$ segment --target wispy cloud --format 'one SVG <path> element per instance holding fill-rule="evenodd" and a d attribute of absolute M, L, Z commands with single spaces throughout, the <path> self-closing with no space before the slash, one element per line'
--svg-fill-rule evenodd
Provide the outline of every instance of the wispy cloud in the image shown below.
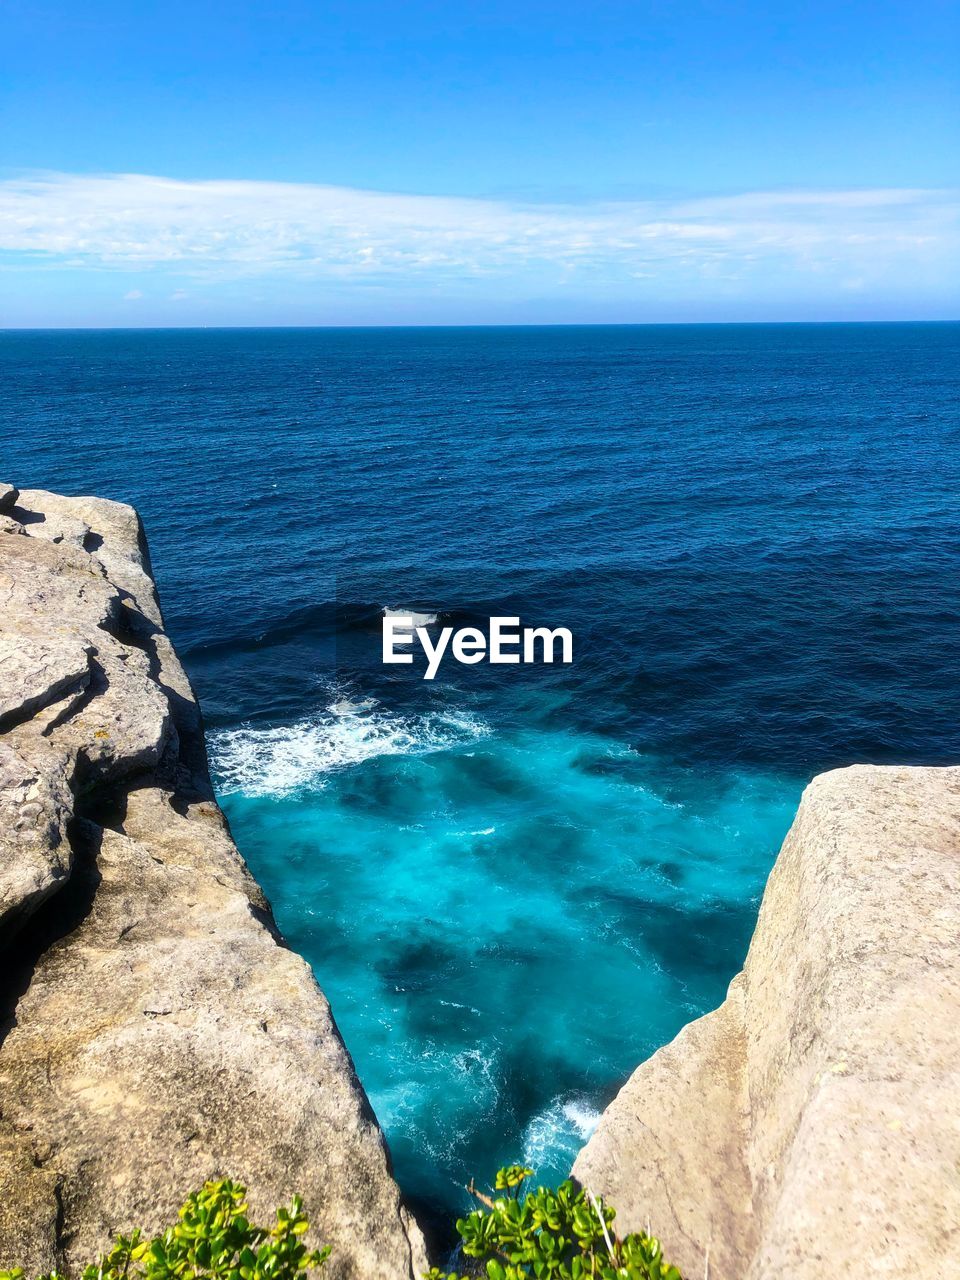
<path fill-rule="evenodd" d="M 214 277 L 303 273 L 346 280 L 411 278 L 438 282 L 521 274 L 561 284 L 573 278 L 645 281 L 663 275 L 732 278 L 766 271 L 824 273 L 862 287 L 882 273 L 939 270 L 957 259 L 960 246 L 960 200 L 956 191 L 898 190 L 764 192 L 706 198 L 562 205 L 383 193 L 319 185 L 249 181 L 182 181 L 152 176 L 45 174 L 0 182 L 0 254 L 77 266 L 137 270 L 165 267 L 187 275 Z"/>

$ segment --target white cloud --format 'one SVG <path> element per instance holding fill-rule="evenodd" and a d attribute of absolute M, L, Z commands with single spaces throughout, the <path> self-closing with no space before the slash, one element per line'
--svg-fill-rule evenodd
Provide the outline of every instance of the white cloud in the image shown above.
<path fill-rule="evenodd" d="M 143 298 L 143 292 L 137 289 L 131 289 L 123 295 L 124 301 L 135 301 Z"/>
<path fill-rule="evenodd" d="M 958 260 L 960 192 L 910 189 L 768 192 L 674 200 L 545 204 L 385 193 L 319 185 L 248 181 L 184 181 L 140 175 L 85 176 L 54 173 L 0 181 L 0 252 L 15 261 L 125 270 L 163 269 L 180 277 L 237 278 L 253 275 L 312 278 L 386 287 L 408 281 L 470 290 L 476 284 L 524 280 L 547 286 L 615 284 L 637 290 L 654 281 L 712 282 L 713 288 L 735 287 L 747 278 L 762 283 L 773 275 L 864 282 L 864 287 L 892 275 L 900 279 L 939 278 Z"/>

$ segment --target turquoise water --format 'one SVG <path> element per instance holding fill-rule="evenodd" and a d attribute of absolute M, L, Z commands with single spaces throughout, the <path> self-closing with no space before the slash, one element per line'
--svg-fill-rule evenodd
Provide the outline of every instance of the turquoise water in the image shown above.
<path fill-rule="evenodd" d="M 744 951 L 769 859 L 791 818 L 799 788 L 774 775 L 729 771 L 704 780 L 596 734 L 533 727 L 497 733 L 478 717 L 451 732 L 452 744 L 425 750 L 426 729 L 387 745 L 394 755 L 349 748 L 352 762 L 306 778 L 315 724 L 295 726 L 271 738 L 243 730 L 215 737 L 215 758 L 234 835 L 268 884 L 291 945 L 310 955 L 357 1061 L 374 1109 L 389 1135 L 399 1178 L 432 1204 L 454 1204 L 470 1175 L 520 1158 L 546 1176 L 563 1176 L 619 1078 L 690 1019 L 717 1002 Z M 369 713 L 335 717 L 338 735 L 361 734 Z"/>
<path fill-rule="evenodd" d="M 388 1137 L 401 1184 L 428 1219 L 439 1220 L 464 1204 L 463 1183 L 517 1158 L 558 1177 L 630 1070 L 692 1017 L 717 1004 L 743 959 L 763 885 L 805 783 L 815 771 L 856 761 L 955 762 L 960 711 L 960 326 L 911 324 L 438 330 L 339 330 L 1 334 L 3 479 L 136 502 L 145 518 L 169 628 L 202 699 L 216 784 L 240 847 L 272 901 L 282 932 L 312 963 Z M 574 631 L 572 667 L 443 666 L 436 682 L 379 661 L 382 615 L 403 606 L 458 627 L 501 614 Z"/>

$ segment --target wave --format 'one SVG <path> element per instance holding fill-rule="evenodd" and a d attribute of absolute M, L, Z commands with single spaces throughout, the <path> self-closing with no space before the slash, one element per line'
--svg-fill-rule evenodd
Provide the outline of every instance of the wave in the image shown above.
<path fill-rule="evenodd" d="M 528 1122 L 523 1134 L 523 1163 L 532 1168 L 541 1179 L 551 1175 L 565 1178 L 579 1150 L 592 1134 L 600 1118 L 600 1113 L 584 1096 L 556 1098 Z"/>
<path fill-rule="evenodd" d="M 383 612 L 384 618 L 397 617 L 411 618 L 413 628 L 434 626 L 438 620 L 438 613 L 421 612 L 401 607 L 396 608 L 384 607 Z"/>
<path fill-rule="evenodd" d="M 263 727 L 248 724 L 211 733 L 208 743 L 212 770 L 219 791 L 224 794 L 241 793 L 252 797 L 283 796 L 302 790 L 323 787 L 327 775 L 380 756 L 428 754 L 472 743 L 491 732 L 482 720 L 464 711 L 431 712 L 408 717 L 382 710 L 374 698 L 354 702 L 342 698 L 312 716 L 288 725 Z"/>

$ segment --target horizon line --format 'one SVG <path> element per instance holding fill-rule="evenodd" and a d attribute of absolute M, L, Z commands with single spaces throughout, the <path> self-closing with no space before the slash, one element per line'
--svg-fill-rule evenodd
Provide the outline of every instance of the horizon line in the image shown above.
<path fill-rule="evenodd" d="M 950 325 L 960 323 L 959 315 L 955 317 L 919 318 L 914 317 L 857 319 L 733 320 L 591 321 L 519 321 L 515 322 L 387 323 L 244 324 L 174 325 L 0 325 L 0 335 L 23 333 L 113 333 L 265 331 L 502 329 L 656 328 L 709 327 L 773 327 L 881 325 Z"/>

